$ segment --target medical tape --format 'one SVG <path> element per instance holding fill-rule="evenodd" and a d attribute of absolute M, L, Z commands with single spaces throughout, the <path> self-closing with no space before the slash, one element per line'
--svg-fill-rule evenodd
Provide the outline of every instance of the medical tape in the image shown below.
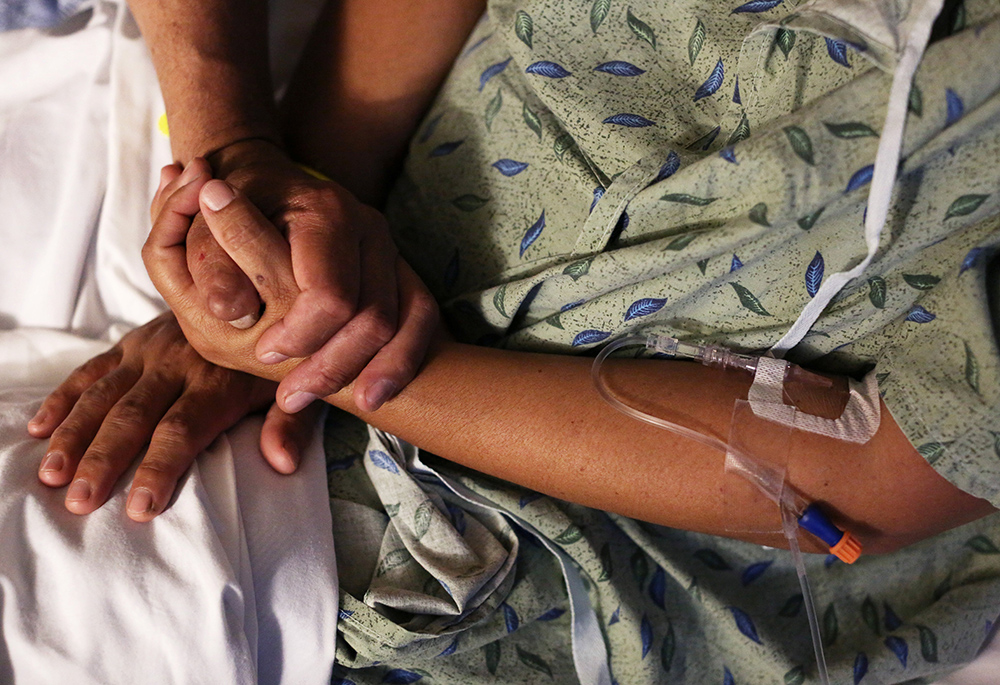
<path fill-rule="evenodd" d="M 786 361 L 762 356 L 758 363 L 753 383 L 748 394 L 748 400 L 755 414 L 776 423 L 790 426 L 796 429 L 852 443 L 863 444 L 872 438 L 880 425 L 880 400 L 877 383 L 874 373 L 869 373 L 861 383 L 849 378 L 848 400 L 841 415 L 833 420 L 797 410 L 793 405 L 784 404 L 783 393 L 784 383 L 789 365 Z"/>

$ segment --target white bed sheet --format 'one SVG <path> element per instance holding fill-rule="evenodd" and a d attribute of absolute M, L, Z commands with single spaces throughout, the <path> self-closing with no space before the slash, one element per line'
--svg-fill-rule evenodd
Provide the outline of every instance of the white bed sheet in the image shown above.
<path fill-rule="evenodd" d="M 52 490 L 40 484 L 35 473 L 46 443 L 29 437 L 25 425 L 42 398 L 76 366 L 164 309 L 138 257 L 149 226 L 148 205 L 162 165 L 170 161 L 169 144 L 156 125 L 164 110 L 147 51 L 123 2 L 101 2 L 53 32 L 21 31 L 0 34 L 0 635 L 0 683 L 52 684 L 183 683 L 326 683 L 333 661 L 337 605 L 337 581 L 322 446 L 318 430 L 296 476 L 279 476 L 266 465 L 258 451 L 260 419 L 249 419 L 219 438 L 188 473 L 171 508 L 151 524 L 135 524 L 123 514 L 130 473 L 120 480 L 110 502 L 89 517 L 73 516 L 61 504 L 66 489 Z"/>

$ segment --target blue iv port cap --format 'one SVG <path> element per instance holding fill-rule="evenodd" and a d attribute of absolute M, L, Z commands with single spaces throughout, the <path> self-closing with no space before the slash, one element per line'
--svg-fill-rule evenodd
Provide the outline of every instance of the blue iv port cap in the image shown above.
<path fill-rule="evenodd" d="M 832 524 L 817 504 L 810 504 L 799 518 L 798 525 L 825 542 L 828 546 L 833 547 L 839 543 L 844 535 L 842 531 Z"/>

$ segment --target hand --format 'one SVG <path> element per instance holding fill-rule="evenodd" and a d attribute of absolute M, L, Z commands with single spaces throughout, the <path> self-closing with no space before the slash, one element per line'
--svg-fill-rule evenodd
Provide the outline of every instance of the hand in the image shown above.
<path fill-rule="evenodd" d="M 168 506 L 177 482 L 197 455 L 224 431 L 248 413 L 268 407 L 274 394 L 274 383 L 216 366 L 202 359 L 185 340 L 174 316 L 166 313 L 123 337 L 115 347 L 80 366 L 46 399 L 27 427 L 35 438 L 50 438 L 49 447 L 40 465 L 39 480 L 52 488 L 71 484 L 66 496 L 66 509 L 77 514 L 88 514 L 106 503 L 114 485 L 147 443 L 148 448 L 135 474 L 127 504 L 127 514 L 136 521 L 150 521 Z M 261 449 L 267 461 L 280 473 L 293 473 L 310 434 L 312 414 L 289 416 L 273 405 L 266 418 L 261 436 Z"/>
<path fill-rule="evenodd" d="M 176 314 L 188 340 L 208 361 L 270 379 L 286 378 L 281 387 L 292 386 L 278 397 L 286 410 L 299 408 L 320 396 L 332 395 L 351 381 L 344 373 L 343 358 L 357 360 L 360 353 L 352 348 L 353 340 L 337 335 L 318 352 L 307 360 L 292 359 L 269 365 L 261 362 L 255 352 L 273 325 L 283 320 L 300 299 L 300 290 L 293 269 L 293 248 L 247 197 L 220 180 L 205 181 L 207 170 L 191 172 L 196 180 L 186 184 L 167 184 L 156 198 L 158 214 L 142 254 L 153 282 Z M 376 396 L 382 383 L 402 378 L 407 382 L 415 375 L 439 323 L 437 304 L 409 266 L 397 255 L 394 266 L 400 326 L 393 337 L 367 360 L 368 351 L 362 355 L 366 364 L 351 388 L 354 403 L 361 411 L 372 411 L 382 404 Z M 215 239 L 253 283 L 265 305 L 261 320 L 247 330 L 238 330 L 218 320 L 205 307 L 189 267 L 187 240 L 192 218 L 201 210 Z M 290 380 L 305 379 L 302 385 L 290 384 Z M 197 159 L 192 165 L 205 165 Z"/>
<path fill-rule="evenodd" d="M 358 376 L 397 333 L 399 320 L 399 287 L 396 274 L 397 253 L 383 216 L 336 184 L 314 178 L 292 163 L 278 147 L 266 141 L 254 140 L 231 144 L 211 157 L 218 176 L 248 197 L 287 239 L 290 248 L 292 271 L 299 292 L 281 320 L 275 322 L 257 342 L 254 355 L 264 364 L 276 364 L 291 358 L 312 357 L 300 370 L 293 371 L 280 385 L 277 401 L 292 414 L 317 397 L 333 394 L 357 378 L 361 383 L 358 399 L 361 407 L 372 412 L 410 381 L 422 361 L 434 327 L 423 330 L 419 343 L 408 347 L 396 346 L 392 364 L 381 364 L 377 373 Z M 242 329 L 254 323 L 261 307 L 252 283 L 213 240 L 201 215 L 195 217 L 187 239 L 187 264 L 202 305 L 218 317 Z M 163 198 L 185 182 L 199 180 L 200 166 L 192 163 L 181 181 L 158 195 L 153 204 L 154 219 L 159 212 Z M 177 176 L 179 168 L 165 170 L 165 181 Z"/>

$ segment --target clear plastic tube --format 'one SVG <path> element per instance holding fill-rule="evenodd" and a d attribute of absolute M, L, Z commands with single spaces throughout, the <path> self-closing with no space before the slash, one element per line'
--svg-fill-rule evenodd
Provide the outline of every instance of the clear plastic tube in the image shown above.
<path fill-rule="evenodd" d="M 614 396 L 604 382 L 600 371 L 606 359 L 616 351 L 626 347 L 643 346 L 650 350 L 676 358 L 692 360 L 714 368 L 733 369 L 754 373 L 757 366 L 757 357 L 739 354 L 718 346 L 686 343 L 667 336 L 644 335 L 632 335 L 611 342 L 598 354 L 591 369 L 592 380 L 601 397 L 619 411 L 638 420 L 654 425 L 718 450 L 724 454 L 735 451 L 728 443 L 671 421 L 649 414 L 627 404 Z M 743 473 L 744 477 L 758 484 L 761 491 L 780 507 L 783 531 L 787 539 L 802 592 L 816 658 L 818 675 L 822 685 L 829 685 L 829 681 L 818 620 L 802 554 L 797 539 L 798 519 L 809 504 L 786 484 L 779 493 L 764 485 L 775 480 L 767 473 Z M 737 450 L 740 461 L 745 464 L 758 463 Z"/>

